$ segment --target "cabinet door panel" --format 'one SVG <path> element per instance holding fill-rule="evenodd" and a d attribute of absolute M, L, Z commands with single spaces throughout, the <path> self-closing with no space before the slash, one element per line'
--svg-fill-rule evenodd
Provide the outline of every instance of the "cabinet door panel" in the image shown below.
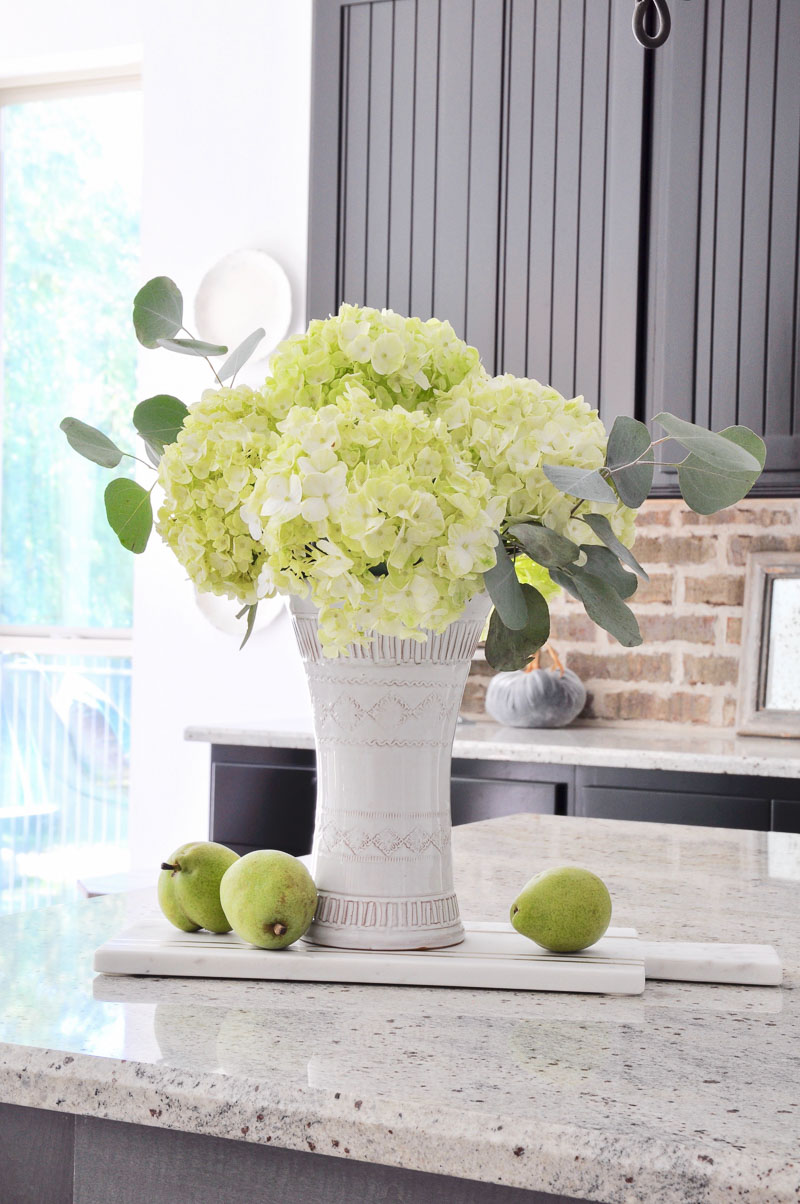
<path fill-rule="evenodd" d="M 765 493 L 797 491 L 800 475 L 800 390 L 797 386 L 797 189 L 800 130 L 800 6 L 773 0 L 708 0 L 708 4 L 685 6 L 675 16 L 670 38 L 653 59 L 652 140 L 646 346 L 643 350 L 646 417 L 664 408 L 717 430 L 739 422 L 767 436 L 767 468 L 755 491 Z M 656 477 L 658 492 L 677 492 L 676 471 L 663 468 Z M 675 460 L 666 444 L 663 459 Z"/>
<path fill-rule="evenodd" d="M 619 0 L 554 0 L 546 5 L 531 0 L 510 0 L 507 8 L 499 230 L 498 341 L 496 369 L 547 381 L 567 396 L 581 392 L 609 423 L 631 403 L 635 388 L 643 64 L 642 52 L 630 35 L 630 7 Z"/>
<path fill-rule="evenodd" d="M 458 825 L 508 815 L 523 813 L 556 814 L 556 785 L 549 783 L 526 782 L 487 778 L 477 779 L 463 778 L 454 776 L 451 780 L 451 807 L 453 824 Z"/>
<path fill-rule="evenodd" d="M 316 774 L 312 769 L 284 766 L 264 766 L 241 763 L 212 763 L 211 786 L 211 839 L 234 847 L 277 848 L 297 856 L 311 851 L 315 810 Z"/>
<path fill-rule="evenodd" d="M 633 820 L 756 830 L 768 830 L 770 823 L 770 808 L 768 800 L 755 797 L 734 797 L 653 790 L 639 790 L 613 786 L 584 786 L 578 790 L 576 802 L 576 815 L 588 817 Z"/>
<path fill-rule="evenodd" d="M 489 372 L 510 371 L 548 381 L 568 396 L 579 391 L 610 420 L 629 403 L 635 384 L 643 66 L 643 54 L 631 36 L 629 0 L 471 0 L 375 0 L 370 4 L 339 0 L 318 0 L 315 9 L 308 317 L 325 316 L 346 301 L 449 319 L 457 332 L 478 347 Z"/>

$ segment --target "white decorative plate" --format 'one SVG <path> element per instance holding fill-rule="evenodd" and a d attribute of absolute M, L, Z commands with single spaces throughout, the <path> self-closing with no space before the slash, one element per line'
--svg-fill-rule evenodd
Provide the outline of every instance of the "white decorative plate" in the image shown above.
<path fill-rule="evenodd" d="M 246 618 L 237 619 L 236 615 L 241 609 L 241 605 L 227 598 L 195 590 L 195 603 L 206 620 L 219 631 L 242 640 L 246 630 Z M 253 630 L 254 634 L 270 625 L 285 607 L 285 598 L 281 595 L 260 600 Z"/>
<path fill-rule="evenodd" d="M 292 307 L 291 287 L 284 269 L 267 252 L 247 247 L 233 252 L 220 259 L 203 277 L 195 298 L 195 323 L 199 337 L 210 342 L 222 344 L 232 350 L 257 328 L 264 327 L 265 334 L 252 359 L 262 359 L 271 353 L 287 333 L 291 321 Z"/>

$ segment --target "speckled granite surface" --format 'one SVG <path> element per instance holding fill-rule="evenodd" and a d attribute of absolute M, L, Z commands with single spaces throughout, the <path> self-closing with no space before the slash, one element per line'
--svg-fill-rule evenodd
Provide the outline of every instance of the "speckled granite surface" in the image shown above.
<path fill-rule="evenodd" d="M 800 779 L 800 740 L 757 737 L 738 737 L 728 729 L 718 730 L 698 726 L 660 725 L 649 728 L 626 723 L 578 722 L 563 729 L 523 729 L 504 727 L 490 721 L 478 722 L 467 720 L 458 725 L 453 750 L 454 757 L 545 764 L 558 764 L 777 777 Z M 198 725 L 187 728 L 185 734 L 188 741 L 239 746 L 314 749 L 314 737 L 310 727 L 274 721 L 265 726 L 229 727 Z"/>
<path fill-rule="evenodd" d="M 634 926 L 651 939 L 715 939 L 775 943 L 788 970 L 782 989 L 649 983 L 644 996 L 624 998 L 375 987 L 92 977 L 93 948 L 151 906 L 148 895 L 103 898 L 0 920 L 0 1100 L 186 1130 L 550 1191 L 611 1204 L 712 1204 L 734 1200 L 777 1204 L 800 1196 L 800 837 L 522 815 L 455 830 L 456 883 L 466 917 L 500 918 L 522 883 L 539 868 L 568 861 L 585 864 L 605 876 L 616 902 L 614 923 Z"/>

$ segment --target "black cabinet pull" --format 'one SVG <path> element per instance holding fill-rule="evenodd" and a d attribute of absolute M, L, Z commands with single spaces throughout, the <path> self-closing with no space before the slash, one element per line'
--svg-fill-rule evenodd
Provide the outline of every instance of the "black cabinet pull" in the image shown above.
<path fill-rule="evenodd" d="M 671 17 L 667 0 L 636 0 L 632 20 L 633 33 L 637 41 L 644 47 L 650 49 L 655 49 L 663 45 L 669 36 L 671 29 Z M 656 12 L 656 31 L 652 34 L 647 31 L 647 21 L 652 9 Z"/>

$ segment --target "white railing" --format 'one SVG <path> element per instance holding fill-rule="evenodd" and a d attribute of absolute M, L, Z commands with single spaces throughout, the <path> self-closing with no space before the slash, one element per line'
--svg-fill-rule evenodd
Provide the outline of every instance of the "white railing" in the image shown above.
<path fill-rule="evenodd" d="M 127 866 L 128 775 L 130 728 L 131 658 L 129 633 L 104 631 L 99 633 L 9 629 L 0 632 L 0 913 L 75 897 L 78 878 L 124 870 Z"/>

